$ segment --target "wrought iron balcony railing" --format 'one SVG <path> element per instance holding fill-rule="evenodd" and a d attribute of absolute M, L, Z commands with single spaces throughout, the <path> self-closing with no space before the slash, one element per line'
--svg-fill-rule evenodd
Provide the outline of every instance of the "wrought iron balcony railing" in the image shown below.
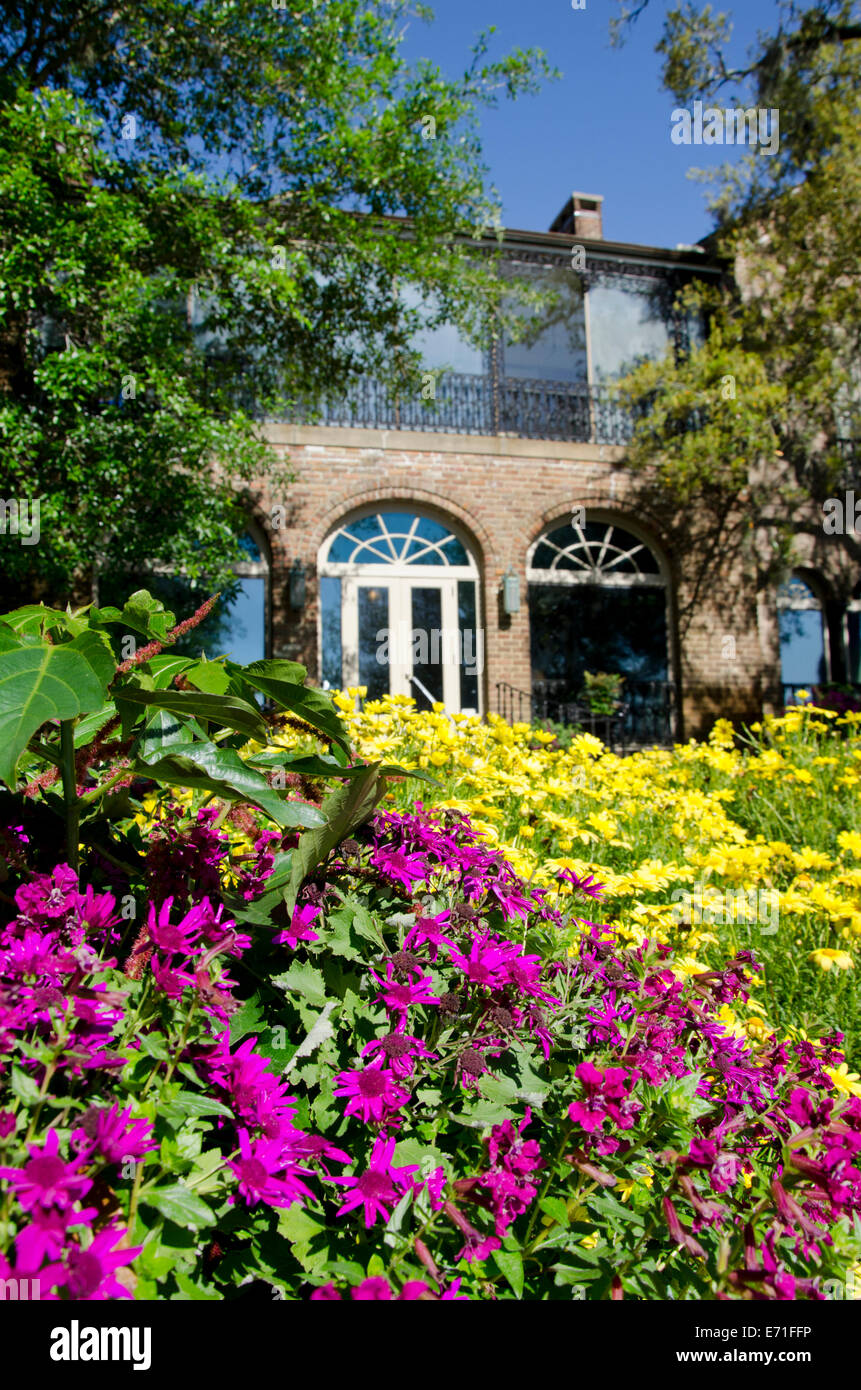
<path fill-rule="evenodd" d="M 633 417 L 614 400 L 611 387 L 474 374 L 448 373 L 436 378 L 433 399 L 422 399 L 421 394 L 399 394 L 382 382 L 364 378 L 346 396 L 319 401 L 315 408 L 299 406 L 281 418 L 290 422 L 335 426 L 482 435 L 508 435 L 523 438 L 622 445 L 632 437 Z"/>

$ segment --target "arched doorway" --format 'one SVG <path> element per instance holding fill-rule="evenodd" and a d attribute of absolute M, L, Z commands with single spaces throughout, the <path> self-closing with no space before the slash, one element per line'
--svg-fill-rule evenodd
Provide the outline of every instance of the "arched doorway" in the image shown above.
<path fill-rule="evenodd" d="M 322 545 L 319 560 L 321 676 L 325 687 L 365 686 L 370 701 L 390 693 L 414 696 L 420 709 L 440 701 L 448 712 L 480 713 L 484 648 L 478 603 L 478 567 L 467 542 L 445 522 L 423 512 L 401 509 L 394 505 L 363 510 L 341 523 Z"/>
<path fill-rule="evenodd" d="M 633 680 L 668 680 L 669 672 L 668 578 L 648 544 L 612 519 L 577 520 L 552 527 L 535 542 L 528 564 L 529 595 L 533 676 L 540 679 L 564 679 L 574 691 L 587 669 L 618 672 Z"/>

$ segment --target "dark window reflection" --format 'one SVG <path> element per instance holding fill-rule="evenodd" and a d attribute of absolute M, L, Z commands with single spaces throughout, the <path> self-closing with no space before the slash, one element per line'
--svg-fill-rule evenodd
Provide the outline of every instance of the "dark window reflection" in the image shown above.
<path fill-rule="evenodd" d="M 367 687 L 367 699 L 372 700 L 381 698 L 390 691 L 388 646 L 389 626 L 389 595 L 387 587 L 359 587 L 358 598 L 359 650 L 358 655 L 359 685 Z"/>
<path fill-rule="evenodd" d="M 574 698 L 582 685 L 584 670 L 622 673 L 632 681 L 667 680 L 667 635 L 665 594 L 663 589 L 610 588 L 585 584 L 570 585 L 529 585 L 532 671 L 534 680 L 564 680 L 566 696 Z"/>
<path fill-rule="evenodd" d="M 412 606 L 412 674 L 420 681 L 425 691 L 413 683 L 411 693 L 416 700 L 419 709 L 430 709 L 432 702 L 443 702 L 443 657 L 442 594 L 439 588 L 425 588 L 413 587 L 411 592 Z"/>
<path fill-rule="evenodd" d="M 460 703 L 462 709 L 478 709 L 478 678 L 483 660 L 483 647 L 479 641 L 477 615 L 476 586 L 473 581 L 458 581 L 458 614 L 460 645 Z"/>

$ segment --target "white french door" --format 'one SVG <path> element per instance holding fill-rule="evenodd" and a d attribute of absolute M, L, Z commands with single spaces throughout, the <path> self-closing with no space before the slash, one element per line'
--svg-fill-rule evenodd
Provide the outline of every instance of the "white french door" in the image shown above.
<path fill-rule="evenodd" d="M 345 685 L 367 686 L 367 699 L 377 699 L 388 693 L 414 697 L 420 709 L 429 708 L 433 702 L 442 702 L 449 713 L 461 709 L 462 636 L 458 608 L 458 579 L 433 575 L 393 576 L 390 568 L 375 578 L 364 572 L 359 576 L 344 577 L 342 584 L 342 648 Z"/>

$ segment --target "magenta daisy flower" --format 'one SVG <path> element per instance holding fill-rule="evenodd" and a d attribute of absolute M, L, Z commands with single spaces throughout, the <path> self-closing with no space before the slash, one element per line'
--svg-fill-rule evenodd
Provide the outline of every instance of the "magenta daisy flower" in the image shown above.
<path fill-rule="evenodd" d="M 299 1178 L 297 1174 L 310 1175 L 310 1170 L 294 1166 L 290 1172 L 283 1171 L 285 1167 L 282 1140 L 251 1140 L 246 1130 L 238 1130 L 240 1160 L 228 1160 L 228 1166 L 239 1179 L 239 1190 L 250 1207 L 261 1201 L 271 1207 L 287 1207 L 304 1199 L 313 1199 L 313 1194 Z"/>
<path fill-rule="evenodd" d="M 140 949 L 145 949 L 151 944 L 164 951 L 174 953 L 190 954 L 199 935 L 207 915 L 201 905 L 194 906 L 178 924 L 172 924 L 169 919 L 174 898 L 168 896 L 157 909 L 154 904 L 150 903 L 147 920 L 147 939 Z"/>
<path fill-rule="evenodd" d="M 413 1074 L 415 1060 L 419 1058 L 435 1060 L 436 1055 L 429 1051 L 421 1040 L 414 1036 L 396 1030 L 382 1037 L 374 1039 L 362 1049 L 362 1057 L 378 1052 L 387 1061 L 394 1074 L 402 1078 L 407 1078 Z"/>
<path fill-rule="evenodd" d="M 24 1211 L 39 1206 L 46 1208 L 55 1207 L 63 1211 L 85 1195 L 92 1185 L 90 1179 L 77 1172 L 78 1163 L 66 1163 L 59 1156 L 59 1142 L 56 1130 L 48 1129 L 43 1149 L 29 1143 L 30 1159 L 21 1169 L 0 1166 L 0 1177 L 7 1178 Z"/>
<path fill-rule="evenodd" d="M 336 1078 L 335 1096 L 349 1096 L 350 1100 L 345 1108 L 345 1115 L 359 1115 L 364 1123 L 382 1123 L 409 1099 L 409 1091 L 396 1083 L 392 1072 L 385 1070 L 381 1064 L 371 1064 L 359 1070 L 343 1071 Z"/>
<path fill-rule="evenodd" d="M 72 1132 L 72 1141 L 80 1149 L 82 1159 L 91 1160 L 95 1154 L 99 1154 L 109 1163 L 119 1163 L 128 1160 L 139 1161 L 147 1153 L 160 1147 L 152 1137 L 153 1123 L 146 1119 L 131 1120 L 131 1105 L 121 1112 L 115 1103 L 109 1108 L 92 1106 L 83 1114 L 81 1125 Z"/>
<path fill-rule="evenodd" d="M 336 1215 L 341 1216 L 359 1207 L 364 1207 L 365 1224 L 369 1229 L 375 1222 L 379 1214 L 387 1223 L 392 1213 L 387 1208 L 397 1203 L 400 1193 L 414 1185 L 410 1175 L 419 1170 L 417 1165 L 408 1165 L 397 1169 L 392 1167 L 391 1162 L 396 1142 L 393 1136 L 389 1139 L 378 1138 L 374 1146 L 368 1167 L 362 1175 L 333 1178 L 329 1181 L 352 1189 Z"/>
<path fill-rule="evenodd" d="M 429 977 L 423 976 L 408 983 L 402 983 L 397 980 L 393 963 L 389 960 L 386 964 L 386 979 L 384 980 L 374 971 L 370 972 L 372 976 L 383 988 L 379 997 L 390 1012 L 405 1015 L 410 1007 L 419 1004 L 438 1004 L 440 1000 L 430 993 L 431 981 Z"/>
<path fill-rule="evenodd" d="M 398 884 L 409 892 L 415 883 L 423 881 L 427 876 L 427 865 L 421 855 L 406 853 L 401 849 L 392 849 L 384 846 L 374 850 L 370 863 L 379 870 L 383 876 Z"/>
<path fill-rule="evenodd" d="M 321 912 L 321 907 L 310 904 L 305 904 L 294 907 L 290 926 L 278 934 L 274 939 L 275 944 L 288 944 L 292 949 L 296 949 L 300 941 L 313 941 L 319 939 L 319 934 L 312 930 L 311 925 L 319 916 Z"/>
<path fill-rule="evenodd" d="M 97 1301 L 132 1297 L 132 1293 L 116 1277 L 115 1272 L 119 1267 L 130 1264 L 141 1252 L 144 1247 L 113 1249 L 127 1234 L 126 1227 L 111 1225 L 99 1233 L 85 1249 L 75 1245 L 65 1248 L 65 1263 L 50 1266 L 39 1274 L 44 1287 L 64 1286 L 69 1298 L 78 1301 Z"/>

